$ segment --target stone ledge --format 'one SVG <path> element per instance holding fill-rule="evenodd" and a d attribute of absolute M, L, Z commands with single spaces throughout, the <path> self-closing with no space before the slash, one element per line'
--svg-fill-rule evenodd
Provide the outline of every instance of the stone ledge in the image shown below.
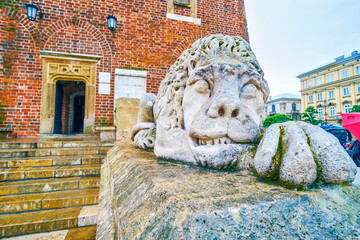
<path fill-rule="evenodd" d="M 97 239 L 193 239 L 197 238 L 206 239 L 260 239 L 265 238 L 278 239 L 309 238 L 313 239 L 350 238 L 360 237 L 360 217 L 358 213 L 360 209 L 360 188 L 356 186 L 334 187 L 305 192 L 289 190 L 279 186 L 263 182 L 257 177 L 245 171 L 239 172 L 226 172 L 214 171 L 160 160 L 155 158 L 154 154 L 133 148 L 129 145 L 119 145 L 108 151 L 108 156 L 102 168 L 98 222 Z"/>
<path fill-rule="evenodd" d="M 185 16 L 169 13 L 167 13 L 167 18 L 171 19 L 176 20 L 184 21 L 193 23 L 197 25 L 201 25 L 201 20 L 200 18 L 196 18 Z"/>

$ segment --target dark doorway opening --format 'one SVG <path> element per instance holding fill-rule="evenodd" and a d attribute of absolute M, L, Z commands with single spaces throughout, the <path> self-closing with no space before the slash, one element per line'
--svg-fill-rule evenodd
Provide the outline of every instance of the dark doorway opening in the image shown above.
<path fill-rule="evenodd" d="M 54 128 L 54 134 L 64 134 L 83 133 L 85 112 L 85 83 L 78 81 L 58 81 L 56 84 L 55 111 Z"/>
<path fill-rule="evenodd" d="M 73 131 L 75 133 L 81 133 L 83 132 L 84 120 L 84 112 L 85 100 L 85 96 L 75 96 L 74 101 L 74 117 L 73 126 L 74 124 Z"/>

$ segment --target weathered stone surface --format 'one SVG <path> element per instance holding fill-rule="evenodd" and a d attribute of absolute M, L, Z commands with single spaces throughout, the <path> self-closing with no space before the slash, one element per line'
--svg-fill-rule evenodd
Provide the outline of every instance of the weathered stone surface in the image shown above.
<path fill-rule="evenodd" d="M 102 173 L 98 221 L 97 239 L 357 239 L 360 235 L 360 186 L 328 187 L 320 190 L 304 191 L 298 191 L 290 190 L 274 184 L 262 182 L 259 178 L 248 172 L 231 172 L 210 170 L 156 159 L 152 153 L 132 148 L 129 144 L 125 146 L 117 146 L 110 150 L 107 159 L 102 167 Z"/>
<path fill-rule="evenodd" d="M 96 127 L 96 130 L 100 132 L 100 141 L 104 141 L 109 142 L 115 141 L 115 127 L 111 126 L 109 127 Z"/>
<path fill-rule="evenodd" d="M 353 181 L 357 171 L 356 166 L 353 161 L 334 136 L 328 133 L 319 127 L 302 122 L 288 122 L 284 123 L 271 125 L 268 129 L 260 143 L 254 160 L 256 172 L 261 176 L 267 178 L 277 179 L 286 185 L 293 186 L 309 186 L 315 183 L 335 184 L 348 183 Z"/>
<path fill-rule="evenodd" d="M 278 170 L 278 166 L 280 155 L 279 157 L 278 149 L 280 137 L 280 128 L 274 126 L 269 128 L 260 143 L 254 159 L 254 165 L 257 173 L 264 177 L 271 178 L 276 177 Z"/>
<path fill-rule="evenodd" d="M 313 152 L 317 162 L 319 169 L 321 172 L 320 180 L 323 182 L 337 184 L 345 182 L 352 181 L 357 173 L 355 164 L 349 155 L 339 143 L 338 139 L 334 136 L 328 133 L 322 129 L 318 127 L 308 124 L 301 122 L 296 122 L 305 132 L 310 141 L 311 151 Z"/>
<path fill-rule="evenodd" d="M 3 215 L 0 216 L 0 237 L 12 236 L 16 234 L 17 235 L 33 233 L 56 230 L 67 228 L 77 227 L 77 218 L 80 212 L 81 208 L 66 208 L 62 209 L 29 212 L 19 214 Z"/>
<path fill-rule="evenodd" d="M 119 141 L 129 141 L 132 128 L 135 126 L 137 121 L 139 108 L 139 99 L 121 98 L 120 98 L 116 100 L 116 140 Z"/>
<path fill-rule="evenodd" d="M 98 207 L 97 205 L 93 205 L 91 206 L 87 206 L 83 207 L 78 217 L 78 226 L 83 226 L 96 225 L 97 223 Z"/>
<path fill-rule="evenodd" d="M 282 144 L 283 144 L 282 151 L 283 156 L 280 167 L 280 179 L 287 184 L 295 186 L 309 185 L 313 183 L 316 179 L 317 173 L 316 169 L 316 165 L 314 161 L 313 155 L 307 143 L 307 138 L 305 134 L 302 130 L 298 128 L 296 124 L 284 124 L 284 134 Z"/>
<path fill-rule="evenodd" d="M 69 231 L 70 230 L 62 230 L 58 231 L 54 231 L 50 232 L 33 234 L 29 235 L 20 236 L 16 237 L 4 238 L 4 240 L 51 240 L 64 240 L 67 235 Z"/>

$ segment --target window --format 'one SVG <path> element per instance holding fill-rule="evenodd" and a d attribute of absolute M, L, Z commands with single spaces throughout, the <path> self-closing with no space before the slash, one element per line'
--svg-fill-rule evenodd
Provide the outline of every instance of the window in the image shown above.
<path fill-rule="evenodd" d="M 292 105 L 292 111 L 296 111 L 296 104 L 294 102 Z"/>
<path fill-rule="evenodd" d="M 323 113 L 323 108 L 318 108 L 318 118 L 323 118 L 324 112 Z"/>
<path fill-rule="evenodd" d="M 330 117 L 334 117 L 335 115 L 335 107 L 334 106 L 330 106 L 329 109 L 330 113 Z"/>
<path fill-rule="evenodd" d="M 276 110 L 275 105 L 272 105 L 272 112 L 275 112 Z"/>
<path fill-rule="evenodd" d="M 333 99 L 334 97 L 334 90 L 330 90 L 329 93 L 329 99 Z"/>
<path fill-rule="evenodd" d="M 331 74 L 327 76 L 327 82 L 329 83 L 333 81 L 333 75 Z"/>
<path fill-rule="evenodd" d="M 310 81 L 312 80 L 308 81 L 308 88 L 311 88 L 312 86 L 312 81 Z"/>
<path fill-rule="evenodd" d="M 357 93 L 360 94 L 360 84 L 358 85 L 357 86 Z"/>
<path fill-rule="evenodd" d="M 344 108 L 345 113 L 350 113 L 351 109 L 351 105 L 350 104 L 346 104 L 345 103 Z"/>
<path fill-rule="evenodd" d="M 343 79 L 348 77 L 348 70 L 343 70 L 342 73 L 342 77 Z"/>
<path fill-rule="evenodd" d="M 318 93 L 317 95 L 317 99 L 318 101 L 322 101 L 322 93 Z"/>
<path fill-rule="evenodd" d="M 344 89 L 343 87 L 343 96 L 349 96 L 350 94 L 349 87 L 345 87 Z"/>
<path fill-rule="evenodd" d="M 175 0 L 174 3 L 176 4 L 177 3 L 190 5 L 190 0 Z"/>
<path fill-rule="evenodd" d="M 309 95 L 309 102 L 313 102 L 313 95 Z"/>
<path fill-rule="evenodd" d="M 321 85 L 321 78 L 317 78 L 316 81 L 316 85 Z"/>
<path fill-rule="evenodd" d="M 360 75 L 360 66 L 357 66 L 356 69 L 356 75 Z"/>
<path fill-rule="evenodd" d="M 197 25 L 201 25 L 201 19 L 197 17 L 197 1 L 195 0 L 171 0 L 167 1 L 167 18 L 181 21 L 191 22 Z M 184 12 L 182 11 L 178 12 L 177 10 L 175 13 L 175 9 L 182 8 L 186 7 L 184 8 L 191 8 Z M 190 13 L 190 16 L 187 15 Z M 162 1 L 165 2 L 166 2 L 166 1 Z M 180 14 L 182 15 L 177 15 Z"/>

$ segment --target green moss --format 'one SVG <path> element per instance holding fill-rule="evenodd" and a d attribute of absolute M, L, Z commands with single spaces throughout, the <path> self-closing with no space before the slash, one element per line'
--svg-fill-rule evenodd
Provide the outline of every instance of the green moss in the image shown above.
<path fill-rule="evenodd" d="M 15 32 L 16 30 L 16 28 L 14 27 L 8 27 L 10 28 L 5 28 L 5 31 L 10 32 Z"/>
<path fill-rule="evenodd" d="M 280 128 L 280 132 L 279 141 L 276 154 L 275 155 L 272 160 L 272 163 L 275 167 L 274 175 L 271 178 L 274 180 L 280 181 L 280 168 L 283 160 L 285 147 L 283 142 L 283 138 L 285 134 L 285 131 L 283 127 L 281 125 Z"/>
<path fill-rule="evenodd" d="M 270 116 L 272 117 L 267 117 L 264 121 L 263 127 L 267 128 L 273 124 L 277 123 L 281 123 L 289 121 L 294 121 L 295 119 L 289 117 L 284 114 L 277 114 L 279 115 Z"/>
<path fill-rule="evenodd" d="M 0 9 L 4 8 L 6 8 L 4 7 L 9 8 L 9 9 L 11 12 L 18 11 L 20 6 L 21 2 L 14 0 L 1 0 L 0 3 Z"/>
<path fill-rule="evenodd" d="M 174 1 L 174 5 L 176 5 L 190 8 L 192 7 L 188 4 L 183 3 Z"/>
<path fill-rule="evenodd" d="M 85 127 L 83 133 L 93 133 L 93 126 L 92 125 L 90 126 Z"/>
<path fill-rule="evenodd" d="M 145 68 L 137 67 L 133 67 L 129 65 L 125 65 L 125 66 L 120 67 L 120 69 L 125 69 L 134 70 L 147 71 L 147 69 Z"/>
<path fill-rule="evenodd" d="M 108 120 L 105 118 L 103 118 L 99 120 L 98 125 L 102 127 L 107 126 L 109 125 Z"/>
<path fill-rule="evenodd" d="M 306 132 L 305 133 L 305 134 L 307 138 L 307 143 L 310 147 L 311 153 L 312 151 L 314 161 L 316 165 L 317 174 L 317 178 L 314 184 L 314 185 L 318 185 L 318 184 L 322 183 L 322 179 L 321 178 L 323 170 L 321 163 L 317 157 L 311 144 L 310 138 Z"/>

